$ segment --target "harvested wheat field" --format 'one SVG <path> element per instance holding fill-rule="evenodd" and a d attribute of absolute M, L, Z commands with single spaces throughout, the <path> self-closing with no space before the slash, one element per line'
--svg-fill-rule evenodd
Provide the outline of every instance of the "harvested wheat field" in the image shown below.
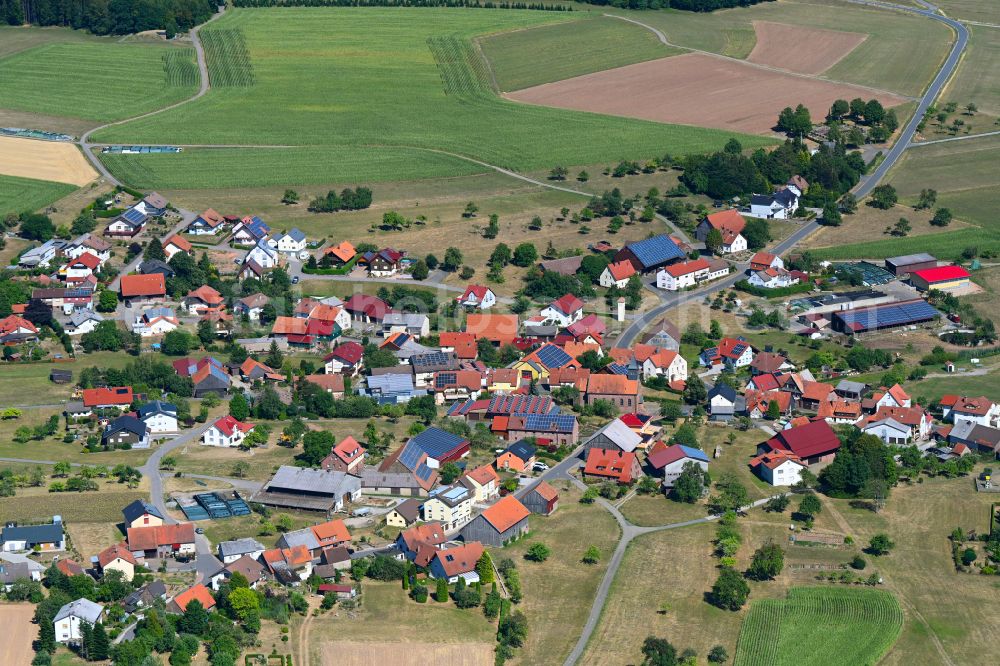
<path fill-rule="evenodd" d="M 329 649 L 323 653 L 323 666 L 370 666 L 374 664 L 391 664 L 395 666 L 424 666 L 429 663 L 438 666 L 491 666 L 494 662 L 493 645 L 479 642 L 471 643 L 432 643 L 410 642 L 385 643 L 380 642 L 339 642 L 328 643 Z"/>
<path fill-rule="evenodd" d="M 96 178 L 97 174 L 80 150 L 74 144 L 10 137 L 0 137 L 0 175 L 16 176 L 26 178 L 64 183 L 80 186 L 87 184 Z"/>
<path fill-rule="evenodd" d="M 827 70 L 846 56 L 869 37 L 865 34 L 804 27 L 764 21 L 753 21 L 756 37 L 756 44 L 747 59 L 751 62 L 775 67 L 799 73 L 817 75 Z"/>
<path fill-rule="evenodd" d="M 0 604 L 0 626 L 4 631 L 5 639 L 0 642 L 0 664 L 11 665 L 31 664 L 33 656 L 32 643 L 37 635 L 37 627 L 32 624 L 34 606 L 26 603 L 18 604 Z"/>
<path fill-rule="evenodd" d="M 835 99 L 876 98 L 887 108 L 903 103 L 905 99 L 885 92 L 876 94 L 869 89 L 778 72 L 728 59 L 699 53 L 691 53 L 627 66 L 534 87 L 508 94 L 509 98 L 520 102 L 663 122 L 725 129 L 750 133 L 769 133 L 783 107 L 805 104 L 815 117 L 822 117 Z"/>

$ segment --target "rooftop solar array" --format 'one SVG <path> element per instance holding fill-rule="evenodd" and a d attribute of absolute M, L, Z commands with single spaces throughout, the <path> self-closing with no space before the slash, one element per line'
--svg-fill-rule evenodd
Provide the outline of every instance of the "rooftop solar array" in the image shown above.
<path fill-rule="evenodd" d="M 416 470 L 413 471 L 415 476 L 422 481 L 426 481 L 432 476 L 433 470 L 425 463 L 421 463 Z"/>
<path fill-rule="evenodd" d="M 121 218 L 130 224 L 135 225 L 141 224 L 147 217 L 143 212 L 135 208 L 130 208 L 120 215 Z"/>
<path fill-rule="evenodd" d="M 536 356 L 541 363 L 548 368 L 560 368 L 573 360 L 571 356 L 561 348 L 554 345 L 547 345 L 536 351 Z"/>
<path fill-rule="evenodd" d="M 682 259 L 685 255 L 673 240 L 665 235 L 659 235 L 654 237 L 626 245 L 635 257 L 647 268 L 675 259 Z"/>
<path fill-rule="evenodd" d="M 569 415 L 533 414 L 524 415 L 526 431 L 547 431 L 572 432 L 576 420 L 575 416 Z"/>
<path fill-rule="evenodd" d="M 447 387 L 455 385 L 457 381 L 457 372 L 439 372 L 436 376 L 434 380 L 435 389 L 443 389 Z"/>
<path fill-rule="evenodd" d="M 418 466 L 423 455 L 423 451 L 416 443 L 411 440 L 405 446 L 398 459 L 401 464 L 409 470 L 414 471 Z"/>
<path fill-rule="evenodd" d="M 834 317 L 843 322 L 845 328 L 856 332 L 860 332 L 911 324 L 927 321 L 939 316 L 939 312 L 925 301 L 917 300 L 890 304 L 877 307 L 858 309 L 835 313 Z"/>
<path fill-rule="evenodd" d="M 503 395 L 497 395 L 492 397 L 487 413 L 492 414 L 546 414 L 552 410 L 551 398 L 547 396 Z"/>
<path fill-rule="evenodd" d="M 439 459 L 452 451 L 458 447 L 466 440 L 462 437 L 435 427 L 430 427 L 415 436 L 410 440 L 410 444 L 412 444 L 433 458 Z"/>

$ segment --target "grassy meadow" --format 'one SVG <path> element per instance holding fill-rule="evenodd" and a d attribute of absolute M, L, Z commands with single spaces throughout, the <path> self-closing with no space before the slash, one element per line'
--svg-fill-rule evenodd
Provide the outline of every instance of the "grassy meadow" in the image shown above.
<path fill-rule="evenodd" d="M 33 211 L 49 205 L 74 191 L 76 187 L 68 184 L 4 175 L 0 175 L 0 218 L 9 213 L 19 213 L 25 211 Z"/>
<path fill-rule="evenodd" d="M 995 65 L 1000 59 L 1000 30 L 983 26 L 969 25 L 970 38 L 966 53 L 955 74 L 942 93 L 942 100 L 955 101 L 961 108 L 970 102 L 976 103 L 980 111 L 995 116 L 1000 115 L 1000 72 Z M 975 125 L 974 131 L 986 131 L 997 128 L 986 126 L 980 127 L 976 120 L 963 117 L 966 122 Z"/>
<path fill-rule="evenodd" d="M 122 44 L 110 42 L 71 41 L 47 43 L 0 58 L 0 108 L 103 122 L 115 120 L 154 110 L 190 96 L 195 92 L 198 82 L 193 49 L 153 44 Z"/>
<path fill-rule="evenodd" d="M 609 17 L 601 16 L 588 19 L 502 33 L 477 40 L 491 66 L 496 84 L 501 91 L 511 91 L 644 61 L 670 56 L 682 51 L 661 44 L 652 32 L 640 26 Z"/>
<path fill-rule="evenodd" d="M 474 11 L 457 9 L 279 8 L 230 11 L 203 32 L 226 31 L 214 58 L 209 52 L 210 78 L 225 82 L 203 98 L 175 110 L 100 132 L 99 141 L 159 143 L 334 146 L 357 154 L 352 170 L 388 180 L 408 177 L 424 163 L 401 173 L 399 163 L 384 163 L 374 149 L 399 147 L 443 150 L 518 169 L 547 169 L 558 164 L 582 164 L 717 149 L 732 135 L 726 132 L 521 105 L 498 98 L 491 88 L 485 60 L 472 48 L 471 37 L 571 19 L 570 14 L 529 11 Z M 280 171 L 292 185 L 307 172 L 308 182 L 334 181 L 349 174 L 338 163 L 339 151 L 317 165 L 317 153 L 288 151 L 258 170 L 259 151 L 222 170 L 208 151 L 186 153 L 179 158 L 185 166 L 172 170 L 175 178 L 181 170 L 202 171 L 201 187 L 236 185 L 228 171 Z M 741 137 L 747 148 L 771 142 L 764 137 Z M 452 175 L 469 174 L 469 165 L 452 163 Z"/>

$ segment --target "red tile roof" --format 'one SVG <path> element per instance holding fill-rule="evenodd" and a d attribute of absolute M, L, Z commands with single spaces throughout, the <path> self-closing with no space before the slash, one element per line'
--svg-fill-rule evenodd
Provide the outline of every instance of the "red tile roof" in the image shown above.
<path fill-rule="evenodd" d="M 106 388 L 84 389 L 82 393 L 83 404 L 87 407 L 92 407 L 104 405 L 117 405 L 122 406 L 132 404 L 134 397 L 132 387 L 114 387 L 112 388 Z"/>
<path fill-rule="evenodd" d="M 189 298 L 195 298 L 209 305 L 217 305 L 222 303 L 224 299 L 218 291 L 208 285 L 204 285 L 189 292 L 186 297 Z"/>
<path fill-rule="evenodd" d="M 225 415 L 217 420 L 213 425 L 228 438 L 237 430 L 244 432 L 248 432 L 254 428 L 253 424 L 241 422 L 230 415 Z"/>
<path fill-rule="evenodd" d="M 634 452 L 626 452 L 619 450 L 610 450 L 598 448 L 593 448 L 588 451 L 584 474 L 616 479 L 622 483 L 629 483 L 635 480 L 632 473 L 636 458 Z"/>
<path fill-rule="evenodd" d="M 328 247 L 324 250 L 324 254 L 328 254 L 334 256 L 342 262 L 346 263 L 352 259 L 357 254 L 356 249 L 350 242 L 346 240 L 337 245 Z"/>
<path fill-rule="evenodd" d="M 635 268 L 631 262 L 626 260 L 610 263 L 607 268 L 610 273 L 613 280 L 617 282 L 622 280 L 626 280 L 636 273 Z"/>
<path fill-rule="evenodd" d="M 135 527 L 127 529 L 127 540 L 129 548 L 134 552 L 138 551 L 155 550 L 161 546 L 170 546 L 176 544 L 185 544 L 194 543 L 195 537 L 194 525 L 190 523 L 179 523 L 181 524 L 139 527 Z"/>
<path fill-rule="evenodd" d="M 667 273 L 675 278 L 705 270 L 708 270 L 709 266 L 708 262 L 703 258 L 699 258 L 694 260 L 673 264 L 664 268 Z"/>
<path fill-rule="evenodd" d="M 517 314 L 472 313 L 467 316 L 465 328 L 466 332 L 471 333 L 478 337 L 502 344 L 511 343 L 518 335 L 519 323 Z"/>
<path fill-rule="evenodd" d="M 633 396 L 638 394 L 639 390 L 639 381 L 636 379 L 630 379 L 623 375 L 601 374 L 591 374 L 587 380 L 585 392 L 590 394 L 607 395 L 626 395 Z"/>
<path fill-rule="evenodd" d="M 351 537 L 350 533 L 344 521 L 338 519 L 315 525 L 310 528 L 316 538 L 320 541 L 321 545 L 326 545 L 330 542 L 335 543 L 340 543 L 350 541 Z"/>
<path fill-rule="evenodd" d="M 550 306 L 563 313 L 563 314 L 570 315 L 583 308 L 583 302 L 578 298 L 571 294 L 567 294 L 551 303 Z"/>
<path fill-rule="evenodd" d="M 545 500 L 550 501 L 558 499 L 558 491 L 545 481 L 541 481 L 533 487 L 532 492 L 535 492 Z"/>
<path fill-rule="evenodd" d="M 779 432 L 766 443 L 771 450 L 786 450 L 796 454 L 803 459 L 819 456 L 834 452 L 839 449 L 841 444 L 836 434 L 827 422 L 823 420 L 815 420 L 805 425 L 785 430 Z"/>
<path fill-rule="evenodd" d="M 349 341 L 340 344 L 324 358 L 324 362 L 328 362 L 335 358 L 348 365 L 354 365 L 361 361 L 364 353 L 364 349 L 358 342 Z"/>
<path fill-rule="evenodd" d="M 711 226 L 721 231 L 728 230 L 736 234 L 742 233 L 746 225 L 745 219 L 734 208 L 710 214 L 705 218 Z"/>
<path fill-rule="evenodd" d="M 135 565 L 137 564 L 136 560 L 126 543 L 123 542 L 109 547 L 101 551 L 97 556 L 99 564 L 103 568 L 115 560 L 120 559 Z"/>
<path fill-rule="evenodd" d="M 340 374 L 311 374 L 303 377 L 305 381 L 313 384 L 328 392 L 340 393 L 345 391 L 345 385 L 344 376 Z"/>
<path fill-rule="evenodd" d="M 30 321 L 22 317 L 12 314 L 0 320 L 0 333 L 5 334 L 11 333 L 23 328 L 29 331 L 37 333 L 37 327 Z"/>
<path fill-rule="evenodd" d="M 449 578 L 455 576 L 473 571 L 483 554 L 484 548 L 480 542 L 476 541 L 449 548 L 445 550 L 434 551 L 434 559 L 439 561 L 442 569 Z"/>
<path fill-rule="evenodd" d="M 495 504 L 483 511 L 482 516 L 501 534 L 505 532 L 522 520 L 530 515 L 530 511 L 513 495 L 506 495 Z"/>
<path fill-rule="evenodd" d="M 173 600 L 174 604 L 182 611 L 186 610 L 189 603 L 194 600 L 198 600 L 207 611 L 217 605 L 209 589 L 204 585 L 199 583 L 179 594 Z"/>
<path fill-rule="evenodd" d="M 120 284 L 120 293 L 124 298 L 137 297 L 163 296 L 166 292 L 164 275 L 161 273 L 153 273 L 145 275 L 126 275 L 121 277 Z"/>
<path fill-rule="evenodd" d="M 91 270 L 97 269 L 100 265 L 100 259 L 92 253 L 87 252 L 80 255 L 70 263 L 70 266 L 76 266 L 81 265 Z"/>
<path fill-rule="evenodd" d="M 347 436 L 332 448 L 331 453 L 335 455 L 346 464 L 350 464 L 359 458 L 365 455 L 366 449 L 351 436 Z"/>
<path fill-rule="evenodd" d="M 164 247 L 172 244 L 184 252 L 190 252 L 193 248 L 192 244 L 188 240 L 177 234 L 174 234 L 167 239 L 163 244 Z"/>
<path fill-rule="evenodd" d="M 753 458 L 749 463 L 751 468 L 756 468 L 763 465 L 773 470 L 788 460 L 804 466 L 805 464 L 799 457 L 790 451 L 781 450 L 767 452 Z"/>

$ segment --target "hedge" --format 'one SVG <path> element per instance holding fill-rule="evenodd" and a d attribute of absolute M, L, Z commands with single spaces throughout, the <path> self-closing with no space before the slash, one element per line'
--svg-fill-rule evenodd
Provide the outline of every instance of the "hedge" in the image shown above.
<path fill-rule="evenodd" d="M 736 283 L 734 287 L 749 294 L 766 298 L 778 298 L 798 294 L 806 293 L 812 291 L 814 287 L 811 282 L 804 282 L 787 287 L 770 289 L 753 286 L 745 279 Z"/>

